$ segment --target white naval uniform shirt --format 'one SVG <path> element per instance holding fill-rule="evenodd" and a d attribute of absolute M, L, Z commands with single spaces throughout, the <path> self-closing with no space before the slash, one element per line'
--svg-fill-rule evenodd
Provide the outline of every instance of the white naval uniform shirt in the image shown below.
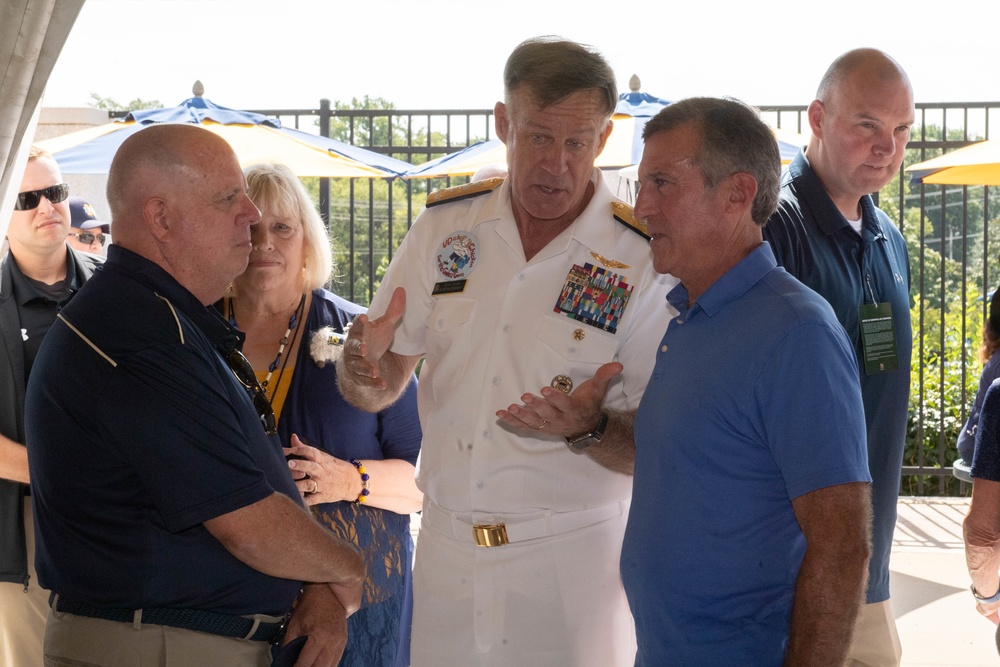
<path fill-rule="evenodd" d="M 674 312 L 664 298 L 676 280 L 654 273 L 648 241 L 611 217 L 613 197 L 600 179 L 589 205 L 575 223 L 526 263 L 509 202 L 508 183 L 488 194 L 427 209 L 419 216 L 392 262 L 369 309 L 376 315 L 384 311 L 395 286 L 406 288 L 407 306 L 391 350 L 404 355 L 426 354 L 418 388 L 423 437 L 418 485 L 436 504 L 455 512 L 515 513 L 542 510 L 570 511 L 629 499 L 631 478 L 609 471 L 568 449 L 563 439 L 540 433 L 513 432 L 498 423 L 495 412 L 518 402 L 524 392 L 536 393 L 560 374 L 571 377 L 574 387 L 592 376 L 600 365 L 617 360 L 624 364 L 624 371 L 610 386 L 605 404 L 616 409 L 636 409 L 651 372 L 658 344 Z M 603 267 L 594 254 L 629 267 L 609 269 L 633 288 L 615 334 L 554 312 L 573 265 Z M 436 258 L 458 232 L 468 232 L 476 239 L 475 257 L 463 292 L 432 296 L 435 283 L 450 281 L 439 273 Z"/>
<path fill-rule="evenodd" d="M 593 376 L 599 366 L 617 359 L 625 369 L 611 384 L 604 405 L 619 409 L 636 409 L 653 367 L 656 348 L 674 311 L 665 300 L 676 279 L 655 273 L 647 240 L 612 217 L 612 196 L 595 168 L 595 193 L 586 209 L 571 226 L 526 263 L 511 208 L 508 182 L 487 194 L 430 208 L 419 216 L 390 265 L 369 311 L 382 314 L 395 287 L 405 286 L 408 303 L 391 350 L 402 355 L 425 354 L 417 395 L 423 434 L 417 481 L 428 502 L 476 523 L 509 522 L 547 512 L 571 512 L 630 501 L 631 477 L 606 470 L 587 456 L 571 451 L 563 439 L 538 432 L 515 432 L 498 422 L 496 411 L 518 402 L 524 392 L 536 393 L 559 376 L 569 376 L 574 387 Z M 472 537 L 439 549 L 427 541 L 446 537 L 422 526 L 415 566 L 415 614 L 412 664 L 506 664 L 522 657 L 530 664 L 558 664 L 631 665 L 630 643 L 630 618 L 618 576 L 618 558 L 626 514 L 598 529 L 599 539 L 612 545 L 611 551 L 568 543 L 565 550 L 537 546 L 538 540 L 487 549 L 473 546 Z M 542 567 L 538 559 L 559 561 L 559 573 L 535 583 L 540 596 L 523 604 L 503 599 L 512 582 Z M 455 275 L 465 280 L 463 291 L 434 295 L 435 285 L 454 285 Z M 575 648 L 591 642 L 611 644 L 608 654 L 592 647 L 575 655 Z M 587 595 L 576 605 L 565 600 L 574 587 Z M 498 557 L 503 569 L 483 579 Z M 624 290 L 630 290 L 623 310 L 620 306 Z M 463 640 L 460 630 L 467 626 L 472 634 Z M 559 308 L 582 314 L 575 320 Z M 602 629 L 618 624 L 611 637 Z M 482 661 L 468 655 L 470 645 Z M 558 614 L 545 605 L 560 604 Z M 458 584 L 471 584 L 466 594 Z"/>

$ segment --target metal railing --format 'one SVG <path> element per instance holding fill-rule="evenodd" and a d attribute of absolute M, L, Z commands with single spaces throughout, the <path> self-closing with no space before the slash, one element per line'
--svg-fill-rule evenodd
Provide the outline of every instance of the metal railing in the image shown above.
<path fill-rule="evenodd" d="M 909 248 L 913 305 L 914 350 L 910 425 L 903 475 L 903 494 L 967 494 L 967 486 L 950 477 L 956 436 L 964 421 L 977 385 L 980 367 L 975 358 L 988 305 L 987 295 L 1000 283 L 1000 234 L 990 235 L 991 222 L 1000 215 L 987 186 L 927 186 L 911 183 L 901 167 L 899 178 L 876 196 L 906 236 Z M 328 179 L 318 179 L 318 203 L 335 239 L 341 275 L 332 287 L 348 299 L 368 304 L 383 270 L 431 191 L 454 184 L 447 179 L 372 182 L 355 179 L 332 190 Z M 476 141 L 492 138 L 492 109 L 454 110 L 333 110 L 325 99 L 317 109 L 265 109 L 257 112 L 278 116 L 286 123 L 303 130 L 319 129 L 319 133 L 414 163 L 454 152 Z M 971 103 L 919 104 L 904 166 L 985 139 L 1000 118 L 1000 103 Z M 761 116 L 774 126 L 798 132 L 809 131 L 805 106 L 761 106 Z"/>

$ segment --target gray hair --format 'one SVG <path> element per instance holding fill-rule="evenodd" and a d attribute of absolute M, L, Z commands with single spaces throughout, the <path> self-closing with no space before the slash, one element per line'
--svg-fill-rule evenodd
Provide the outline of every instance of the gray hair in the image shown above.
<path fill-rule="evenodd" d="M 751 210 L 753 221 L 759 225 L 764 225 L 777 208 L 780 185 L 781 164 L 775 136 L 769 126 L 761 120 L 755 110 L 739 100 L 701 97 L 687 99 L 668 105 L 647 123 L 643 130 L 643 141 L 658 133 L 672 130 L 690 123 L 698 129 L 701 139 L 699 149 L 691 161 L 698 167 L 707 186 L 713 188 L 733 173 L 746 172 L 755 178 L 758 188 Z"/>
<path fill-rule="evenodd" d="M 617 86 L 613 70 L 601 54 L 590 46 L 549 36 L 529 39 L 517 46 L 507 59 L 504 71 L 504 82 L 505 96 L 508 102 L 512 93 L 522 87 L 526 87 L 542 109 L 550 106 L 577 92 L 595 90 L 601 93 L 603 110 L 609 118 L 613 113 L 618 101 Z"/>

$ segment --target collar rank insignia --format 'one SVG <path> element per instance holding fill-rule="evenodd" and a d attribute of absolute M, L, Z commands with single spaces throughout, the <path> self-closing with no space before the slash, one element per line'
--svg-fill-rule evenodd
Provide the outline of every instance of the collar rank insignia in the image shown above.
<path fill-rule="evenodd" d="M 637 219 L 634 215 L 632 206 L 615 200 L 611 205 L 613 217 L 618 221 L 647 240 L 651 240 L 646 223 Z"/>

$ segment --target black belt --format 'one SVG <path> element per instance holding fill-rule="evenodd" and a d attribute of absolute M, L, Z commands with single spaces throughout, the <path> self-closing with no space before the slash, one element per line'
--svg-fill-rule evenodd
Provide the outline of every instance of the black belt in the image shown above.
<path fill-rule="evenodd" d="M 140 610 L 95 607 L 87 604 L 68 600 L 51 592 L 48 605 L 57 612 L 118 622 L 134 623 L 136 611 L 141 611 L 141 622 L 151 624 L 192 630 L 220 636 L 275 643 L 281 640 L 285 626 L 285 620 L 278 622 L 258 622 L 250 618 L 192 609 L 160 608 L 147 608 Z M 254 631 L 254 623 L 258 625 Z"/>

